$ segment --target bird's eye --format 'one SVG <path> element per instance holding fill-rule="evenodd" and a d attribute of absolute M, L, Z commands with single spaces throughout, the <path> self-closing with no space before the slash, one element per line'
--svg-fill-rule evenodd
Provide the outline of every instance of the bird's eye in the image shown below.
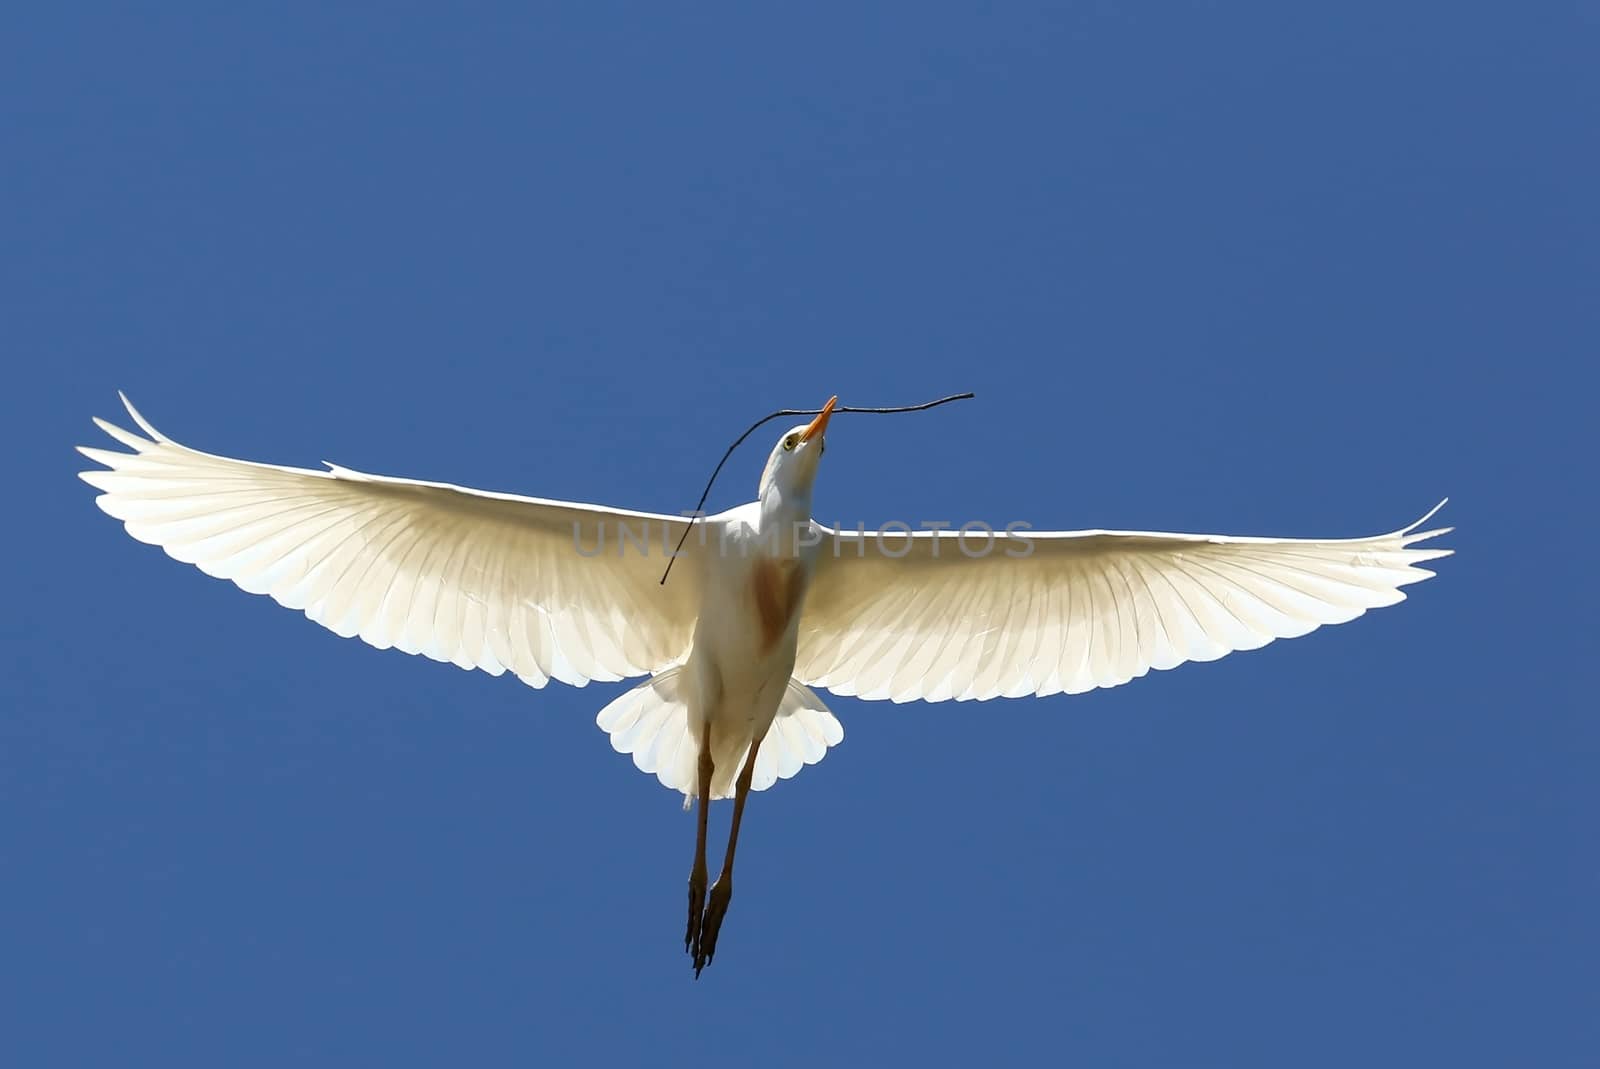
<path fill-rule="evenodd" d="M 791 434 L 783 440 L 782 444 L 785 451 L 792 451 L 795 447 L 798 440 L 798 436 Z"/>

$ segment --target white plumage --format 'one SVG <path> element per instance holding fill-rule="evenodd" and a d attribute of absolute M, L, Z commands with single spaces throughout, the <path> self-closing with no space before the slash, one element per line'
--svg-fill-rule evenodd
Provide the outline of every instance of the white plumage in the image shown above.
<path fill-rule="evenodd" d="M 823 553 L 802 620 L 796 676 L 810 685 L 867 699 L 940 701 L 1073 693 L 1119 685 L 1148 672 L 1255 648 L 1404 600 L 1401 587 L 1433 576 L 1418 565 L 1453 551 L 1410 548 L 1451 529 L 1418 530 L 1445 502 L 1419 520 L 1390 534 L 1343 540 L 1304 540 L 1118 531 L 1028 532 L 998 539 L 983 556 L 965 556 L 957 532 L 830 533 L 832 551 Z M 882 548 L 863 549 L 862 543 L 882 541 Z"/>
<path fill-rule="evenodd" d="M 320 471 L 234 460 L 189 449 L 159 432 L 122 398 L 144 438 L 99 419 L 96 424 L 132 453 L 80 447 L 81 453 L 111 469 L 83 472 L 81 478 L 103 491 L 96 504 L 123 522 L 130 535 L 251 593 L 262 593 L 345 637 L 496 674 L 509 670 L 534 688 L 553 680 L 580 686 L 658 671 L 682 660 L 695 621 L 693 558 L 681 561 L 687 581 L 659 587 L 660 560 L 639 553 L 580 555 L 626 524 L 678 536 L 685 519 L 365 474 L 337 466 Z"/>
<path fill-rule="evenodd" d="M 159 433 L 123 398 L 141 435 L 95 420 L 127 452 L 83 447 L 104 469 L 81 473 L 133 537 L 253 593 L 265 594 L 343 636 L 497 674 L 509 671 L 532 686 L 651 677 L 609 703 L 596 718 L 616 748 L 688 799 L 735 796 L 734 826 L 722 875 L 705 901 L 705 804 L 701 809 L 686 942 L 698 970 L 710 960 L 731 892 L 732 855 L 745 796 L 814 763 L 843 738 L 842 728 L 811 687 L 869 699 L 942 701 L 1076 693 L 1307 632 L 1404 599 L 1401 588 L 1433 575 L 1419 565 L 1452 552 L 1418 545 L 1451 529 L 1419 530 L 1438 508 L 1399 531 L 1365 538 L 1314 540 L 1110 531 L 1018 532 L 975 547 L 956 532 L 835 532 L 811 520 L 811 494 L 835 398 L 810 425 L 788 431 L 770 455 L 756 501 L 707 519 L 666 585 L 659 583 L 667 552 L 685 530 L 684 518 L 365 474 L 339 467 L 316 471 L 234 460 L 189 449 Z"/>

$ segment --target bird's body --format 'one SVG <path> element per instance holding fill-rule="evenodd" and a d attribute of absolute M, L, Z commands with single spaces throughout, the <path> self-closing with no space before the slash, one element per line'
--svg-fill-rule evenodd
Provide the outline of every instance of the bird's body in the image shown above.
<path fill-rule="evenodd" d="M 799 520 L 791 510 L 773 509 L 764 515 L 759 501 L 707 519 L 707 539 L 716 541 L 719 552 L 706 555 L 700 574 L 699 610 L 691 650 L 684 669 L 688 682 L 687 721 L 690 738 L 700 738 L 709 726 L 715 770 L 711 797 L 726 796 L 751 741 L 767 736 L 793 675 L 803 598 L 815 565 L 819 543 L 782 536 L 795 522 L 809 523 L 809 515 Z"/>
<path fill-rule="evenodd" d="M 325 472 L 252 463 L 198 452 L 164 437 L 128 405 L 144 437 L 100 420 L 97 425 L 130 452 L 81 449 L 106 468 L 81 474 L 103 492 L 96 502 L 138 539 L 285 605 L 341 635 L 495 674 L 510 672 L 532 686 L 648 677 L 607 704 L 596 718 L 616 749 L 700 806 L 685 943 L 698 971 L 710 961 L 731 894 L 734 851 L 747 796 L 820 760 L 844 733 L 813 687 L 866 699 L 942 701 L 1075 693 L 1310 631 L 1404 599 L 1399 588 L 1433 575 L 1417 565 L 1451 552 L 1414 545 L 1448 531 L 1408 528 L 1367 538 L 1311 540 L 1113 531 L 955 531 L 833 531 L 812 520 L 812 491 L 835 398 L 809 424 L 785 433 L 769 457 L 755 501 L 702 521 L 371 475 L 332 466 Z M 733 822 L 721 874 L 710 888 L 705 858 L 708 802 L 733 797 Z M 690 536 L 670 584 L 661 581 L 667 551 Z"/>

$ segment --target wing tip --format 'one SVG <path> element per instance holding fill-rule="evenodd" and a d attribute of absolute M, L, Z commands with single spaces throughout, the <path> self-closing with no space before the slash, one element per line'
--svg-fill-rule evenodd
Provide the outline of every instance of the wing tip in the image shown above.
<path fill-rule="evenodd" d="M 1450 501 L 1447 496 L 1416 521 L 1391 536 L 1398 539 L 1402 547 L 1408 548 L 1416 544 L 1452 533 L 1456 528 L 1452 525 L 1424 530 L 1418 530 L 1437 514 Z M 1426 554 L 1426 556 L 1414 556 L 1410 558 L 1414 561 L 1426 560 L 1453 554 L 1454 549 L 1430 548 L 1426 550 L 1410 551 L 1415 554 Z"/>
<path fill-rule="evenodd" d="M 117 394 L 132 420 L 155 442 L 164 442 L 168 441 L 165 435 L 155 429 L 151 423 L 139 412 L 125 393 L 119 389 Z"/>
<path fill-rule="evenodd" d="M 1398 532 L 1402 535 L 1408 535 L 1434 517 L 1448 502 L 1449 498 L 1445 497 L 1418 519 Z M 1421 538 L 1431 537 L 1435 535 L 1450 532 L 1454 527 L 1450 527 L 1415 536 Z"/>

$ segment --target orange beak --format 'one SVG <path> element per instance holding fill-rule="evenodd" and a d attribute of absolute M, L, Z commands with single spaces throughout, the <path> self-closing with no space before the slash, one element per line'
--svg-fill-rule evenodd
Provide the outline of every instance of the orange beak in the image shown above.
<path fill-rule="evenodd" d="M 800 438 L 801 442 L 808 442 L 813 438 L 823 434 L 829 421 L 838 399 L 836 395 L 829 399 L 822 410 L 802 433 Z"/>

